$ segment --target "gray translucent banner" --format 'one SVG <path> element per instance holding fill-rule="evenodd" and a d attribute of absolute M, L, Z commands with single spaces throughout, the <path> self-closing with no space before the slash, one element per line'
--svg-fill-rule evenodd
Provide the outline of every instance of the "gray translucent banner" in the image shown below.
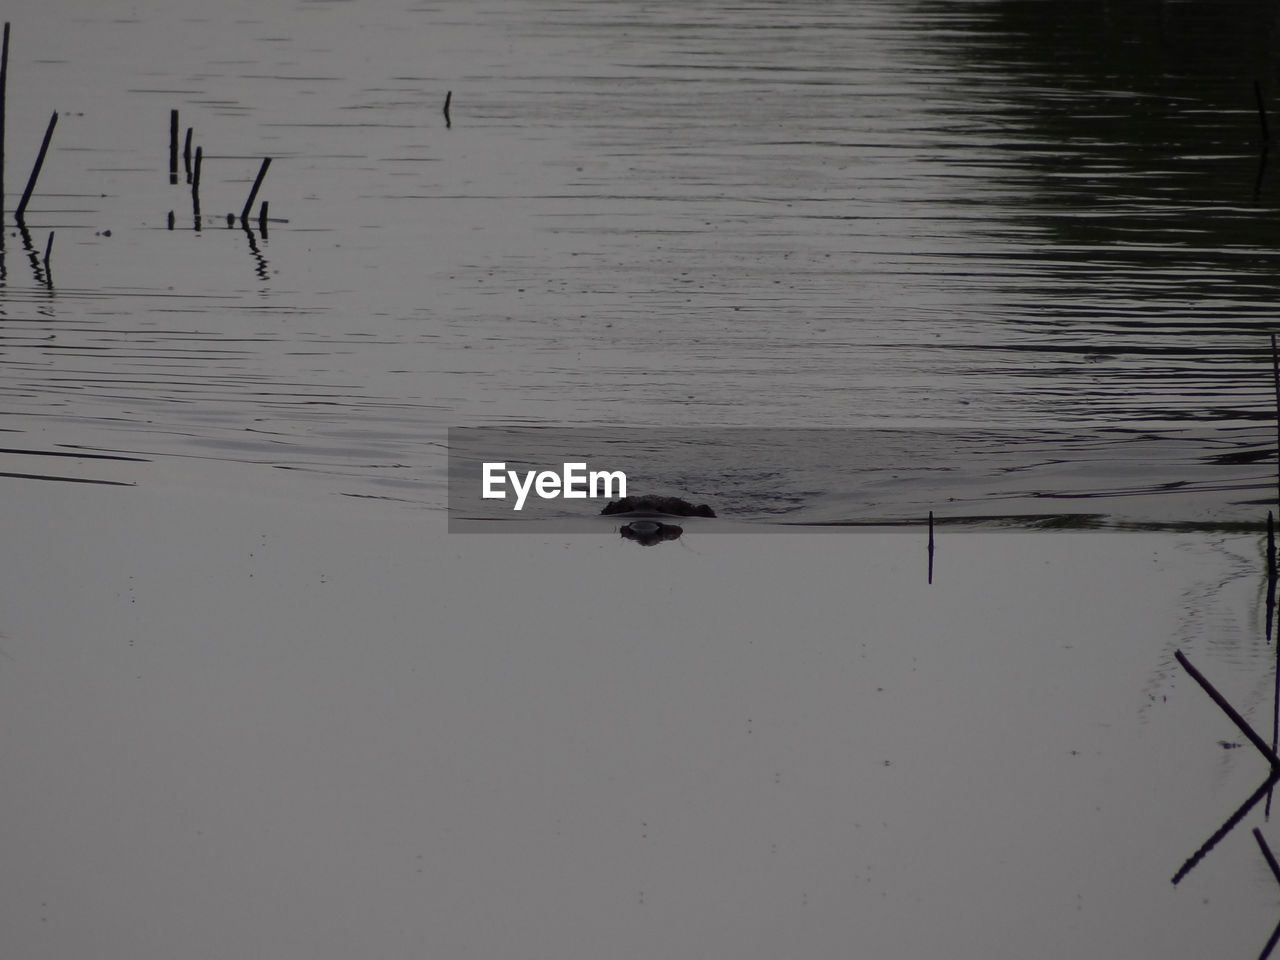
<path fill-rule="evenodd" d="M 1075 433 L 1071 431 L 929 430 L 561 427 L 499 426 L 449 429 L 449 519 L 451 531 L 615 531 L 631 518 L 708 506 L 716 517 L 690 516 L 674 520 L 702 532 L 925 523 L 931 510 L 943 522 L 1070 527 L 1122 526 L 1253 525 L 1262 521 L 1275 487 L 1274 466 L 1262 462 L 1268 450 L 1262 430 L 1234 434 L 1115 430 Z M 641 505 L 641 511 L 602 517 L 601 513 L 625 493 Z"/>

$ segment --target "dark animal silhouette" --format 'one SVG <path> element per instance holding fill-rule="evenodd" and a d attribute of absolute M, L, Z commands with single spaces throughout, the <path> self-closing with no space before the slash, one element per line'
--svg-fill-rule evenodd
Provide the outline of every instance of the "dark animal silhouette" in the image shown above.
<path fill-rule="evenodd" d="M 601 510 L 601 515 L 611 515 L 627 513 L 651 513 L 674 516 L 715 518 L 717 513 L 707 504 L 694 505 L 678 497 L 670 497 L 646 495 L 635 497 L 628 496 L 608 504 Z"/>

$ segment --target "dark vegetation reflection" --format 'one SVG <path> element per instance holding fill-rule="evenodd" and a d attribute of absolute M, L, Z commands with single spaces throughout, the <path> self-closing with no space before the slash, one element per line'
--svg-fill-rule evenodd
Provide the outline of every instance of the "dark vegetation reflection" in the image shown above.
<path fill-rule="evenodd" d="M 1268 2 L 1181 3 L 1085 1 L 1067 4 L 1017 0 L 972 6 L 954 44 L 986 106 L 976 121 L 990 139 L 994 172 L 1015 195 L 1003 216 L 1007 236 L 1019 237 L 1023 252 L 1001 251 L 1003 312 L 993 347 L 1026 358 L 1022 372 L 1034 394 L 1047 366 L 1073 369 L 1069 391 L 1038 398 L 1083 415 L 1119 421 L 1201 421 L 1230 426 L 1275 416 L 1257 400 L 1266 383 L 1259 379 L 1280 286 L 1275 226 L 1280 183 L 1268 180 L 1253 83 L 1267 104 L 1280 92 L 1276 53 L 1276 4 Z M 950 4 L 928 4 L 928 15 L 944 20 L 955 15 Z"/>

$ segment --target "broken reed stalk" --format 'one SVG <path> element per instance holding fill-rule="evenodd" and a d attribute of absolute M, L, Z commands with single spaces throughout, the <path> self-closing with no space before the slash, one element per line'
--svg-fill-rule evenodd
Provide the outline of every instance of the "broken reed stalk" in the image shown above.
<path fill-rule="evenodd" d="M 1277 660 L 1274 671 L 1273 694 L 1273 720 L 1271 745 L 1274 751 L 1280 742 L 1280 644 L 1277 644 Z M 1268 602 L 1267 614 L 1268 618 L 1268 643 L 1271 638 L 1271 624 L 1274 617 L 1274 598 Z M 1269 817 L 1271 797 L 1269 795 L 1267 810 Z"/>
<path fill-rule="evenodd" d="M 1277 882 L 1280 882 L 1280 864 L 1278 864 L 1269 846 L 1262 835 L 1260 829 L 1255 827 L 1252 832 L 1262 851 L 1263 855 Z"/>
<path fill-rule="evenodd" d="M 45 159 L 58 116 L 54 111 L 49 122 L 36 160 L 21 200 L 15 212 L 15 218 L 20 224 L 24 219 L 25 211 L 35 186 L 39 174 Z"/>
<path fill-rule="evenodd" d="M 1278 503 L 1280 503 L 1280 353 L 1277 349 L 1277 338 L 1273 332 L 1270 337 L 1273 373 L 1273 380 L 1276 404 L 1277 467 L 1277 489 Z"/>
<path fill-rule="evenodd" d="M 43 258 L 43 262 L 47 271 L 49 264 L 54 236 L 54 232 L 51 231 L 47 240 Z"/>
<path fill-rule="evenodd" d="M 268 202 L 264 200 L 260 205 L 258 221 L 260 231 L 265 237 L 268 218 Z"/>
<path fill-rule="evenodd" d="M 265 157 L 262 162 L 249 195 L 242 210 L 240 218 L 242 222 L 247 222 L 252 206 L 268 169 L 271 163 L 271 157 Z"/>
<path fill-rule="evenodd" d="M 199 195 L 199 189 L 203 155 L 202 147 L 197 146 L 195 153 L 195 160 L 192 181 L 191 193 L 192 199 L 193 227 L 198 233 L 201 229 L 201 213 Z"/>
<path fill-rule="evenodd" d="M 444 117 L 446 121 L 446 127 L 451 128 L 450 108 L 452 92 L 451 90 L 446 92 L 446 97 L 444 102 L 443 111 Z"/>
<path fill-rule="evenodd" d="M 1274 581 L 1277 577 L 1277 558 L 1273 512 L 1269 509 L 1267 517 L 1267 572 L 1269 580 Z"/>
<path fill-rule="evenodd" d="M 1280 641 L 1276 643 L 1276 663 L 1274 668 L 1272 745 L 1274 750 L 1280 742 Z M 1275 620 L 1275 602 L 1276 580 L 1269 576 L 1268 583 L 1268 596 L 1266 613 L 1268 620 L 1266 633 L 1268 642 L 1272 639 Z M 1268 815 L 1270 811 L 1270 796 L 1268 802 Z M 1274 563 L 1274 554 L 1271 561 Z"/>
<path fill-rule="evenodd" d="M 178 156 L 179 111 L 171 108 L 170 115 L 169 172 L 171 184 L 177 184 Z"/>
<path fill-rule="evenodd" d="M 1253 83 L 1256 104 L 1262 136 L 1263 143 L 1266 144 L 1270 142 L 1269 128 L 1268 118 L 1260 82 L 1256 78 Z"/>
<path fill-rule="evenodd" d="M 1211 852 L 1222 839 L 1229 834 L 1263 797 L 1268 795 L 1280 777 L 1280 773 L 1273 770 L 1267 778 L 1244 803 L 1240 805 L 1224 823 L 1188 858 L 1171 879 L 1172 884 L 1176 886 Z"/>
<path fill-rule="evenodd" d="M 3 28 L 3 39 L 0 45 L 0 224 L 3 220 L 4 192 L 4 148 L 5 110 L 7 79 L 7 67 L 10 32 L 10 23 L 6 21 Z"/>
<path fill-rule="evenodd" d="M 189 167 L 192 156 L 193 127 L 188 127 L 185 134 L 184 147 L 183 153 L 184 163 Z"/>
<path fill-rule="evenodd" d="M 934 535 L 934 514 L 930 509 L 928 519 L 928 583 L 932 584 L 935 546 Z"/>
<path fill-rule="evenodd" d="M 1280 924 L 1277 924 L 1259 956 L 1259 960 L 1268 960 L 1278 940 L 1280 940 Z"/>
<path fill-rule="evenodd" d="M 1276 601 L 1277 579 L 1277 558 L 1273 512 L 1269 510 L 1267 516 L 1267 578 L 1266 611 L 1267 621 L 1265 631 L 1266 642 L 1270 644 L 1272 637 Z M 1276 712 L 1276 720 L 1280 724 L 1280 708 Z M 1280 682 L 1280 672 L 1277 672 L 1277 682 Z M 1273 744 L 1277 738 L 1273 733 Z"/>
<path fill-rule="evenodd" d="M 1280 659 L 1278 659 L 1274 673 L 1275 677 L 1273 688 L 1273 710 L 1272 745 L 1274 750 L 1280 741 Z M 1270 809 L 1270 797 L 1269 795 L 1267 810 L 1269 817 Z M 1268 617 L 1273 615 L 1272 611 L 1268 610 Z"/>
<path fill-rule="evenodd" d="M 1273 770 L 1280 770 L 1280 757 L 1275 752 L 1202 674 L 1196 669 L 1179 650 L 1174 652 L 1177 660 L 1233 722 L 1250 741 L 1268 760 Z"/>

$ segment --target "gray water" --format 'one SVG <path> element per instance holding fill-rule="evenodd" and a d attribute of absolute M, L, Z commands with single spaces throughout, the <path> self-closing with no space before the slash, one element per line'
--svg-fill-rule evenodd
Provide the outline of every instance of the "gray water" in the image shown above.
<path fill-rule="evenodd" d="M 66 462 L 38 455 L 77 448 L 144 458 L 247 462 L 288 469 L 332 492 L 443 507 L 445 428 L 494 424 L 697 427 L 786 426 L 944 430 L 946 467 L 898 496 L 864 498 L 835 472 L 804 502 L 769 489 L 730 505 L 738 517 L 830 521 L 1032 513 L 1081 511 L 1122 523 L 1257 522 L 1271 489 L 1274 409 L 1267 337 L 1277 296 L 1276 171 L 1264 170 L 1251 81 L 1274 89 L 1273 24 L 1263 4 L 1161 6 L 1125 14 L 1104 4 L 941 3 L 755 3 L 732 7 L 606 3 L 134 5 L 127 11 L 93 5 L 16 8 L 10 65 L 6 205 L 12 211 L 50 112 L 60 111 L 52 148 L 27 215 L 30 248 L 10 229 L 4 251 L 0 380 L 11 438 L 8 471 L 62 477 Z M 198 223 L 185 170 L 168 183 L 169 110 L 203 151 Z M 230 228 L 264 155 L 274 158 L 262 189 L 271 222 Z M 903 467 L 931 466 L 940 451 L 926 445 L 903 456 Z M 145 469 L 108 470 L 87 476 L 145 483 Z M 696 449 L 674 447 L 659 474 L 687 465 Z"/>
<path fill-rule="evenodd" d="M 1275 415 L 1268 334 L 1277 297 L 1279 160 L 1264 149 L 1251 85 L 1278 94 L 1274 6 L 1260 3 L 810 2 L 173 2 L 12 4 L 0 297 L 0 472 L 10 550 L 0 554 L 0 920 L 23 956 L 803 956 L 1256 956 L 1274 925 L 1275 885 L 1248 828 L 1275 833 L 1264 803 L 1204 846 L 1256 790 L 1267 766 L 1173 660 L 1183 649 L 1265 735 L 1274 714 L 1275 653 L 1267 634 L 1260 543 L 1222 531 L 1260 521 L 1275 492 Z M 585 429 L 604 448 L 658 427 L 651 479 L 722 511 L 654 549 L 603 536 L 446 534 L 447 430 L 482 426 L 513 437 L 548 426 Z M 919 522 L 927 509 L 948 520 L 1162 528 L 1127 536 L 989 535 L 940 526 L 935 557 L 920 531 L 818 537 L 778 523 Z M 197 208 L 184 163 L 169 182 L 170 110 L 203 153 Z M 11 217 L 51 112 L 59 119 L 22 235 Z M 269 220 L 234 223 L 264 156 Z M 782 535 L 702 536 L 728 525 Z"/>

